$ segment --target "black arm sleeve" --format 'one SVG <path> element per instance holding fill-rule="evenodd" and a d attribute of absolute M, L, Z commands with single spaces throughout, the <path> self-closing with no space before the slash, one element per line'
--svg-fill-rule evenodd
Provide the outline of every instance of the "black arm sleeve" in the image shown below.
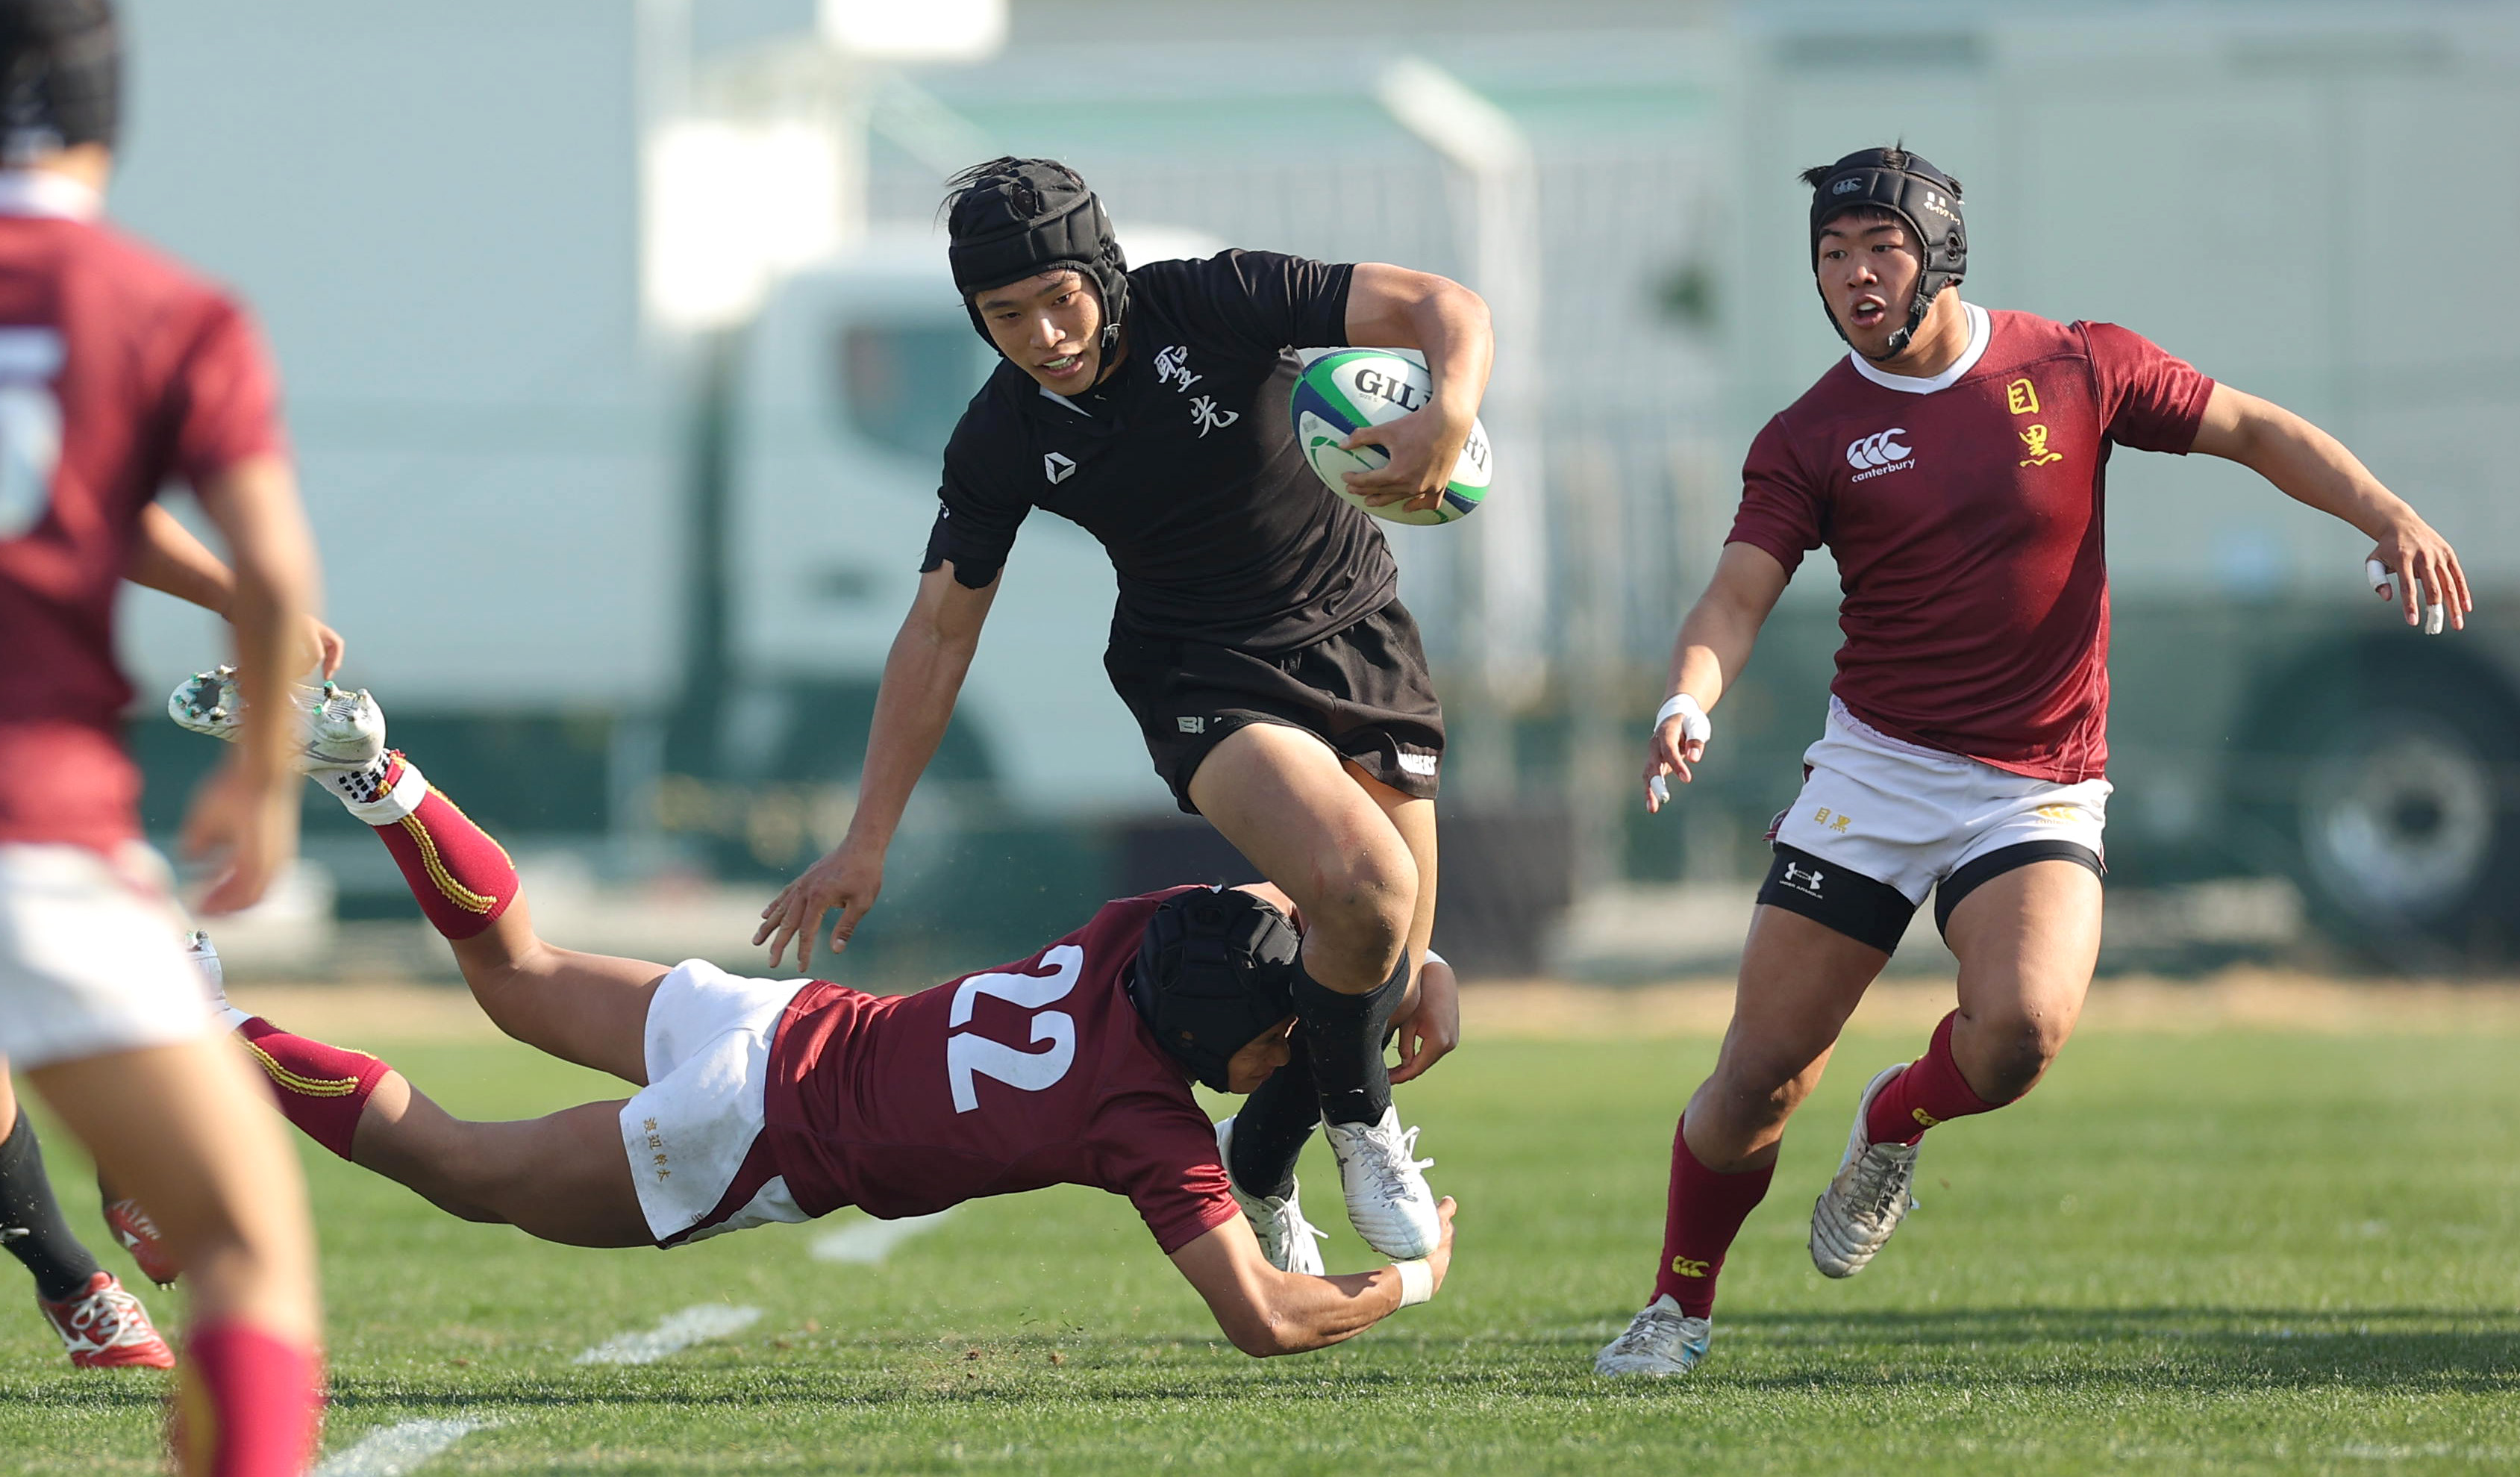
<path fill-rule="evenodd" d="M 1230 249 L 1205 260 L 1151 263 L 1141 271 L 1164 280 L 1177 309 L 1188 323 L 1254 356 L 1268 356 L 1289 347 L 1337 347 L 1346 345 L 1346 308 L 1354 265 L 1324 262 L 1273 252 Z"/>
<path fill-rule="evenodd" d="M 940 509 L 931 529 L 921 567 L 922 574 L 951 559 L 957 583 L 971 589 L 984 589 L 998 576 L 1032 505 L 1003 465 L 1011 445 L 1020 442 L 1010 427 L 994 427 L 981 424 L 990 420 L 977 398 L 948 444 L 939 493 Z"/>

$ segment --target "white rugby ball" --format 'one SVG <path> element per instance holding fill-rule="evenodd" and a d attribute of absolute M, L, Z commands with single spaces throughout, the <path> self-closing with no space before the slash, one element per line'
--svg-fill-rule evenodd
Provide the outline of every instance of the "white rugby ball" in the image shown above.
<path fill-rule="evenodd" d="M 1403 524 L 1431 525 L 1456 521 L 1478 509 L 1491 484 L 1490 443 L 1483 424 L 1476 421 L 1435 508 L 1410 512 L 1399 502 L 1375 508 L 1348 488 L 1345 473 L 1379 470 L 1388 464 L 1388 455 L 1372 445 L 1347 450 L 1341 445 L 1356 430 L 1397 420 L 1425 407 L 1431 400 L 1432 379 L 1422 364 L 1390 349 L 1349 348 L 1327 351 L 1309 359 L 1291 393 L 1290 413 L 1298 444 L 1318 476 L 1331 490 L 1375 517 Z"/>

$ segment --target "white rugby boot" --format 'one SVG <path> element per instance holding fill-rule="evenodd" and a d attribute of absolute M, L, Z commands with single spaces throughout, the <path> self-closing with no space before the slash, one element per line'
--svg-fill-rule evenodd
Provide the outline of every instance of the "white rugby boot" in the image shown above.
<path fill-rule="evenodd" d="M 1706 1358 L 1711 1337 L 1711 1320 L 1684 1315 L 1674 1298 L 1665 1293 L 1638 1314 L 1624 1331 L 1596 1355 L 1595 1372 L 1606 1376 L 1668 1377 L 1687 1373 Z"/>
<path fill-rule="evenodd" d="M 1871 1142 L 1867 1128 L 1868 1109 L 1879 1092 L 1908 1068 L 1904 1063 L 1885 1068 L 1869 1082 L 1859 1099 L 1845 1155 L 1828 1187 L 1815 1200 L 1808 1247 L 1819 1272 L 1841 1279 L 1861 1272 L 1883 1246 L 1914 1204 L 1911 1190 L 1919 1145 Z"/>
<path fill-rule="evenodd" d="M 1414 1158 L 1418 1129 L 1401 1130 L 1395 1106 L 1388 1106 L 1379 1120 L 1370 1124 L 1328 1124 L 1325 1133 L 1340 1169 L 1347 1209 L 1354 1229 L 1372 1250 L 1396 1260 L 1412 1260 L 1429 1255 L 1440 1243 L 1441 1228 L 1434 1197 L 1421 1172 L 1435 1161 Z"/>
<path fill-rule="evenodd" d="M 213 1013 L 220 1021 L 223 1029 L 232 1030 L 251 1017 L 248 1013 L 233 1006 L 225 995 L 223 963 L 215 946 L 206 932 L 195 928 L 187 933 L 185 942 L 186 954 L 202 976 Z"/>
<path fill-rule="evenodd" d="M 384 752 L 385 721 L 381 709 L 366 690 L 348 691 L 327 680 L 320 689 L 292 683 L 290 700 L 298 713 L 300 743 L 292 762 L 298 772 L 315 778 L 366 770 L 377 764 Z M 222 665 L 180 682 L 167 700 L 169 718 L 188 731 L 233 742 L 239 738 L 245 702 L 236 683 L 234 666 Z"/>
<path fill-rule="evenodd" d="M 1234 1121 L 1231 1117 L 1215 1125 L 1221 1163 L 1226 1167 L 1231 1192 L 1256 1235 L 1267 1260 L 1281 1272 L 1325 1276 L 1326 1269 L 1319 1243 L 1327 1234 L 1305 1220 L 1299 1204 L 1300 1186 L 1292 1183 L 1284 1197 L 1252 1195 L 1234 1177 L 1231 1165 L 1231 1143 Z"/>

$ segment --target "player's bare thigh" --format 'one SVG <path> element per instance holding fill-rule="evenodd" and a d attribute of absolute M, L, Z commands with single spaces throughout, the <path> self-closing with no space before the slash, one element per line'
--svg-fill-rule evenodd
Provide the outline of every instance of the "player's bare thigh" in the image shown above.
<path fill-rule="evenodd" d="M 2090 986 L 2100 940 L 2102 902 L 2101 882 L 2090 869 L 2072 861 L 2045 860 L 2001 874 L 1974 889 L 1953 910 L 1945 936 L 1958 962 L 1958 1016 L 1953 1030 L 1953 1057 L 1976 1094 L 1990 1102 L 2007 1102 L 2031 1090 L 2071 1033 Z"/>
<path fill-rule="evenodd" d="M 1357 994 L 1380 984 L 1411 933 L 1418 907 L 1417 858 L 1392 818 L 1352 779 L 1345 762 L 1315 735 L 1284 725 L 1254 722 L 1223 739 L 1202 759 L 1188 787 L 1193 804 L 1256 868 L 1285 890 L 1307 914 L 1306 966 L 1323 985 Z"/>
<path fill-rule="evenodd" d="M 1430 940 L 1437 900 L 1438 865 L 1438 841 L 1434 800 L 1411 796 L 1374 779 L 1353 760 L 1343 761 L 1347 774 L 1388 818 L 1408 847 L 1417 871 L 1418 895 L 1409 936 L 1413 964 L 1421 963 Z"/>
<path fill-rule="evenodd" d="M 1890 956 L 1800 914 L 1763 904 L 1755 908 L 1741 965 L 1734 1009 L 1713 1073 L 1694 1095 L 1686 1113 L 1686 1131 L 1691 1150 L 1713 1170 L 1735 1173 L 1772 1160 L 1786 1121 L 1819 1082 L 1840 1031 Z"/>
<path fill-rule="evenodd" d="M 355 1162 L 413 1189 L 441 1208 L 466 1219 L 513 1225 L 539 1238 L 570 1245 L 601 1247 L 643 1246 L 653 1242 L 636 1191 L 618 1124 L 623 1101 L 587 1103 L 528 1121 L 473 1122 L 455 1118 L 394 1072 L 381 1080 L 360 1122 L 352 1148 Z"/>
<path fill-rule="evenodd" d="M 479 1006 L 505 1033 L 551 1055 L 608 1073 L 639 1087 L 647 1085 L 645 1040 L 649 1005 L 667 967 L 654 962 L 577 952 L 544 941 L 534 930 L 527 897 L 520 893 L 489 928 L 471 939 L 451 942 L 451 948 Z"/>

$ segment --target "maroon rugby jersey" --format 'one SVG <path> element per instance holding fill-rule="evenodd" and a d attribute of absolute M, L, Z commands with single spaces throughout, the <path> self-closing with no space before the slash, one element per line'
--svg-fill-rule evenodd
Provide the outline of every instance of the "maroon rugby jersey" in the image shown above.
<path fill-rule="evenodd" d="M 2059 324 L 2024 312 L 1987 312 L 1970 304 L 1971 349 L 1936 380 L 1900 380 L 1848 356 L 1762 430 L 1746 459 L 1743 499 L 1729 540 L 1766 550 L 1791 573 L 1807 552 L 1825 543 L 1838 563 L 1843 595 L 1833 694 L 1860 719 L 1888 735 L 2035 778 L 2072 783 L 2105 774 L 2108 604 L 2103 541 L 2103 471 L 2113 445 L 2184 454 L 2192 444 L 2214 382 L 2138 335 L 2109 323 Z"/>
<path fill-rule="evenodd" d="M 1192 1097 L 1184 1068 L 1158 1047 L 1125 995 L 1123 980 L 1153 909 L 1178 889 L 1109 902 L 1085 925 L 1028 959 L 903 997 L 880 998 L 829 983 L 811 984 L 791 1002 L 774 1037 L 765 1103 L 770 1152 L 796 1204 L 813 1217 L 852 1204 L 885 1220 L 935 1212 L 969 1199 L 1072 1183 L 1127 1195 L 1167 1254 L 1238 1215 L 1209 1121 Z"/>
<path fill-rule="evenodd" d="M 0 173 L 0 842 L 69 842 L 105 848 L 138 835 L 138 776 L 121 750 L 115 724 L 130 693 L 115 664 L 112 613 L 144 508 L 170 479 L 197 485 L 249 458 L 282 450 L 274 377 L 260 341 L 236 302 L 163 256 L 95 220 L 96 196 L 74 181 L 39 173 Z"/>

